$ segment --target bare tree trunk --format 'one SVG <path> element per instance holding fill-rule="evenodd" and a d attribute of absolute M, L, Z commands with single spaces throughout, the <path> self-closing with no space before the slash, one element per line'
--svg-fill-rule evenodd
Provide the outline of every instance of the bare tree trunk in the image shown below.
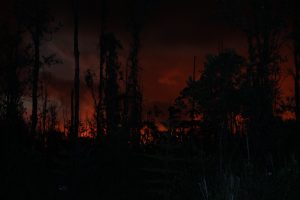
<path fill-rule="evenodd" d="M 97 131 L 97 135 L 98 141 L 102 142 L 104 133 L 104 118 L 103 107 L 103 103 L 104 95 L 103 97 L 104 91 L 104 73 L 105 53 L 103 37 L 106 27 L 106 1 L 104 0 L 102 2 L 101 17 L 100 21 L 101 21 L 99 40 L 99 61 L 100 66 L 99 75 L 99 97 L 98 104 L 96 110 L 96 117 Z"/>
<path fill-rule="evenodd" d="M 69 135 L 69 139 L 73 138 L 72 137 L 73 132 L 74 134 L 74 90 L 72 89 L 71 93 L 71 97 L 70 102 L 71 100 L 70 104 L 71 102 L 71 115 L 70 126 Z"/>
<path fill-rule="evenodd" d="M 32 106 L 31 125 L 31 132 L 34 136 L 36 134 L 36 130 L 38 117 L 37 115 L 38 99 L 38 82 L 39 78 L 40 60 L 40 29 L 38 20 L 39 16 L 39 10 L 38 1 L 36 1 L 36 22 L 35 33 L 33 34 L 34 50 L 34 64 L 32 72 Z"/>
<path fill-rule="evenodd" d="M 65 105 L 63 108 L 63 133 L 65 137 L 66 133 L 66 129 L 67 123 L 66 117 L 67 119 L 67 111 Z"/>
<path fill-rule="evenodd" d="M 74 132 L 72 133 L 75 140 L 78 136 L 79 122 L 79 104 L 80 104 L 79 100 L 79 96 L 80 88 L 79 90 L 80 85 L 79 70 L 79 57 L 78 38 L 78 18 L 79 0 L 74 0 L 74 49 L 75 67 L 74 86 Z"/>
<path fill-rule="evenodd" d="M 42 141 L 44 144 L 46 137 L 46 125 L 47 109 L 48 97 L 47 90 L 48 89 L 44 88 L 44 98 L 42 113 Z"/>

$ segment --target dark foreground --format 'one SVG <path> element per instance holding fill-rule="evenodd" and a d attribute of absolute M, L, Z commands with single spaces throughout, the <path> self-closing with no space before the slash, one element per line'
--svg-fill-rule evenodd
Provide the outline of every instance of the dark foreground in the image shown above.
<path fill-rule="evenodd" d="M 206 200 L 210 199 L 277 200 L 287 199 L 285 200 L 299 199 L 300 178 L 299 155 L 299 137 L 294 130 L 279 136 L 275 135 L 268 150 L 269 153 L 248 160 L 244 148 L 245 143 L 243 138 L 236 136 L 232 138 L 234 142 L 228 146 L 221 155 L 216 143 L 204 138 L 198 143 L 194 142 L 179 142 L 167 133 L 159 139 L 155 143 L 134 147 L 120 143 L 111 143 L 107 142 L 100 144 L 96 143 L 94 139 L 86 139 L 82 138 L 76 143 L 72 144 L 62 137 L 60 133 L 54 132 L 50 134 L 47 142 L 43 145 L 36 140 L 25 138 L 19 138 L 18 142 L 8 143 L 6 147 L 1 180 L 3 185 L 0 199 L 28 199 L 32 200 L 77 199 L 200 199 Z"/>

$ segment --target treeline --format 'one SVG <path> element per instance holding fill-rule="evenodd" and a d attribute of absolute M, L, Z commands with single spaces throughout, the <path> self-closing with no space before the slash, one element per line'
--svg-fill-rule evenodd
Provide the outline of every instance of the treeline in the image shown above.
<path fill-rule="evenodd" d="M 79 47 L 80 35 L 80 0 L 74 0 L 69 4 L 73 11 L 74 29 L 73 36 L 74 70 L 74 83 L 69 97 L 70 113 L 64 113 L 64 132 L 58 128 L 58 109 L 56 104 L 50 100 L 46 82 L 40 74 L 43 67 L 63 62 L 54 54 L 43 55 L 42 48 L 60 28 L 60 24 L 51 16 L 46 1 L 34 0 L 16 0 L 14 4 L 14 14 L 0 25 L 0 110 L 1 152 L 4 152 L 4 163 L 1 177 L 6 185 L 4 194 L 21 199 L 91 199 L 96 197 L 107 199 L 294 199 L 298 196 L 296 188 L 299 184 L 299 156 L 300 64 L 299 38 L 300 34 L 300 21 L 295 1 L 288 2 L 265 0 L 248 0 L 242 1 L 228 0 L 220 1 L 221 14 L 228 24 L 238 28 L 247 39 L 248 55 L 240 55 L 233 49 L 220 48 L 218 53 L 207 56 L 200 77 L 196 76 L 195 65 L 193 75 L 174 103 L 169 109 L 169 117 L 164 131 L 159 130 L 157 123 L 160 112 L 156 107 L 147 113 L 147 119 L 143 119 L 143 98 L 140 80 L 140 69 L 139 56 L 141 48 L 141 34 L 144 24 L 143 18 L 147 9 L 142 1 L 130 1 L 129 6 L 130 19 L 128 23 L 131 39 L 125 69 L 122 73 L 118 52 L 123 48 L 121 42 L 108 27 L 108 1 L 102 0 L 99 23 L 98 52 L 99 66 L 98 71 L 86 70 L 84 80 L 80 80 L 80 51 Z M 283 45 L 292 44 L 294 65 L 293 71 L 295 94 L 291 101 L 286 101 L 282 95 L 279 83 L 282 73 L 281 66 L 285 59 L 281 52 Z M 94 110 L 87 132 L 92 138 L 80 138 L 81 121 L 80 116 L 80 82 L 85 82 L 90 92 Z M 30 97 L 31 118 L 25 121 L 25 100 Z M 296 118 L 284 122 L 281 116 L 287 111 L 294 113 Z"/>
<path fill-rule="evenodd" d="M 81 181 L 87 180 L 83 175 L 86 169 L 81 167 L 81 163 L 92 162 L 88 167 L 93 176 L 102 179 L 111 179 L 112 173 L 119 170 L 118 162 L 110 166 L 108 172 L 109 176 L 102 176 L 103 168 L 102 164 L 112 159 L 120 160 L 120 153 L 130 146 L 137 149 L 140 143 L 140 137 L 139 132 L 142 126 L 142 94 L 139 74 L 141 67 L 139 63 L 140 37 L 143 25 L 143 16 L 147 10 L 142 2 L 136 1 L 130 1 L 128 8 L 129 16 L 128 27 L 131 37 L 127 60 L 124 72 L 121 71 L 121 65 L 119 59 L 119 51 L 123 48 L 119 40 L 114 33 L 109 30 L 107 18 L 107 1 L 102 1 L 99 10 L 101 17 L 99 21 L 100 30 L 98 41 L 94 43 L 98 48 L 99 68 L 97 72 L 85 71 L 85 80 L 80 80 L 80 63 L 79 34 L 80 26 L 79 22 L 81 17 L 79 0 L 70 1 L 70 7 L 73 11 L 74 28 L 73 37 L 74 63 L 74 83 L 69 95 L 69 109 L 65 108 L 63 112 L 63 119 L 61 119 L 58 102 L 50 98 L 51 94 L 48 90 L 47 73 L 42 73 L 44 67 L 59 64 L 63 62 L 55 53 L 46 55 L 44 47 L 52 40 L 54 34 L 63 26 L 51 15 L 49 7 L 50 1 L 31 0 L 29 1 L 17 0 L 12 3 L 13 13 L 1 21 L 0 28 L 1 57 L 0 88 L 0 114 L 1 148 L 4 163 L 1 169 L 1 179 L 5 185 L 1 198 L 34 199 L 44 198 L 48 199 L 65 198 L 79 198 L 78 189 L 80 192 Z M 80 82 L 85 82 L 91 94 L 93 101 L 94 112 L 88 128 L 88 136 L 93 136 L 93 140 L 79 138 L 83 128 L 80 118 Z M 105 182 L 93 182 L 93 178 L 88 174 L 87 178 L 92 178 L 89 182 L 94 188 L 93 192 L 85 195 L 93 195 L 98 192 L 99 187 L 105 186 Z M 63 120 L 63 130 L 58 124 Z M 101 156 L 103 151 L 107 152 L 106 156 Z M 100 73 L 97 80 L 95 73 Z M 85 157 L 88 152 L 92 157 Z M 30 115 L 30 119 L 25 118 Z"/>
<path fill-rule="evenodd" d="M 123 47 L 113 32 L 109 32 L 107 18 L 107 2 L 103 0 L 99 9 L 101 17 L 98 22 L 100 27 L 98 45 L 96 41 L 94 46 L 98 46 L 99 69 L 95 72 L 90 70 L 85 71 L 85 80 L 80 80 L 80 50 L 78 46 L 80 38 L 78 33 L 80 29 L 79 23 L 80 17 L 80 1 L 72 1 L 69 6 L 73 8 L 74 30 L 73 36 L 75 69 L 74 74 L 74 83 L 70 93 L 69 104 L 70 116 L 64 113 L 64 133 L 75 139 L 80 136 L 82 122 L 80 118 L 80 82 L 85 82 L 91 94 L 94 110 L 93 117 L 87 131 L 90 136 L 96 136 L 98 142 L 103 141 L 104 136 L 115 137 L 122 131 L 128 133 L 123 135 L 126 142 L 130 137 L 137 145 L 139 141 L 138 132 L 142 125 L 142 95 L 139 72 L 141 68 L 138 60 L 140 48 L 140 35 L 142 30 L 144 14 L 147 9 L 142 3 L 134 1 L 129 2 L 128 11 L 130 16 L 127 27 L 131 35 L 131 41 L 128 50 L 128 58 L 123 71 L 118 56 L 120 51 Z M 13 3 L 13 12 L 9 18 L 1 22 L 1 44 L 3 54 L 1 62 L 1 81 L 1 118 L 4 125 L 6 120 L 13 120 L 18 118 L 28 125 L 28 129 L 32 137 L 42 139 L 47 131 L 63 131 L 57 127 L 59 120 L 57 103 L 50 101 L 46 75 L 41 77 L 41 71 L 43 67 L 58 64 L 63 62 L 56 54 L 42 55 L 43 49 L 62 25 L 49 12 L 48 1 L 26 1 L 18 0 Z M 25 113 L 24 99 L 30 97 L 31 105 L 25 107 L 31 112 L 29 121 L 22 120 Z"/>
<path fill-rule="evenodd" d="M 222 15 L 232 27 L 238 28 L 246 38 L 248 51 L 247 55 L 240 55 L 233 49 L 223 49 L 221 44 L 218 54 L 211 54 L 207 56 L 199 78 L 195 80 L 195 73 L 187 82 L 187 86 L 183 89 L 173 105 L 169 109 L 170 128 L 175 134 L 183 135 L 187 132 L 191 135 L 186 140 L 192 137 L 194 141 L 200 142 L 202 147 L 217 151 L 221 170 L 224 161 L 232 158 L 233 154 L 239 154 L 238 157 L 245 159 L 248 163 L 265 160 L 269 155 L 286 156 L 283 152 L 289 149 L 291 153 L 297 152 L 299 139 L 296 133 L 299 129 L 299 91 L 300 87 L 299 80 L 299 38 L 299 14 L 294 6 L 296 2 L 270 1 L 256 1 L 252 0 L 239 2 L 230 0 L 221 2 Z M 282 48 L 291 44 L 293 48 L 293 53 L 289 59 L 294 61 L 293 75 L 294 87 L 294 96 L 288 98 L 282 95 L 283 88 L 279 88 L 283 72 L 282 64 L 287 60 L 282 52 Z M 284 122 L 283 118 L 286 112 L 294 113 L 294 118 Z M 186 121 L 191 121 L 188 125 Z"/>

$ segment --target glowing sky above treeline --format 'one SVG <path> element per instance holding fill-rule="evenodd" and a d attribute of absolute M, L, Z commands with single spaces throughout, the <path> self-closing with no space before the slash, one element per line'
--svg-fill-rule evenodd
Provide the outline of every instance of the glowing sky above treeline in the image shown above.
<path fill-rule="evenodd" d="M 190 0 L 185 1 L 153 0 L 148 6 L 143 18 L 144 25 L 141 37 L 141 45 L 139 61 L 142 68 L 141 75 L 144 99 L 145 111 L 153 104 L 158 105 L 166 114 L 167 108 L 179 94 L 180 90 L 184 87 L 188 78 L 192 74 L 193 64 L 193 57 L 197 56 L 197 70 L 199 78 L 206 54 L 217 53 L 220 41 L 223 41 L 223 48 L 233 48 L 242 55 L 247 55 L 247 43 L 241 32 L 228 25 L 223 19 L 216 4 L 217 0 L 208 1 Z M 70 93 L 72 85 L 74 70 L 73 45 L 73 17 L 71 1 L 53 0 L 50 7 L 55 18 L 63 24 L 62 28 L 55 34 L 52 41 L 43 46 L 44 51 L 55 53 L 64 63 L 47 68 L 43 70 L 48 83 L 51 98 L 57 100 L 68 107 L 70 103 Z M 90 95 L 84 85 L 84 73 L 89 67 L 98 73 L 98 42 L 100 10 L 100 1 L 93 0 L 89 1 L 80 1 L 79 47 L 80 51 L 81 85 L 81 118 L 89 117 L 93 109 Z M 124 47 L 119 56 L 123 69 L 129 50 L 130 34 L 127 27 L 130 7 L 127 0 L 108 0 L 108 29 L 116 34 Z M 282 50 L 283 55 L 288 57 L 288 61 L 283 64 L 281 85 L 284 95 L 293 95 L 292 77 L 288 75 L 288 68 L 293 67 L 291 49 L 288 45 Z"/>

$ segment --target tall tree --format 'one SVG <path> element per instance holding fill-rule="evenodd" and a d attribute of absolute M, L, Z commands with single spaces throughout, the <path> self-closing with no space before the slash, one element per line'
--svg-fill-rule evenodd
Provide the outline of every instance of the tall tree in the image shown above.
<path fill-rule="evenodd" d="M 195 112 L 201 114 L 204 122 L 212 124 L 216 127 L 222 127 L 231 132 L 230 121 L 235 118 L 235 116 L 242 114 L 242 106 L 243 100 L 241 96 L 243 83 L 244 82 L 242 70 L 245 62 L 243 57 L 235 53 L 235 51 L 226 49 L 216 55 L 211 55 L 207 56 L 204 67 L 204 69 L 199 80 L 190 79 L 188 82 L 188 86 L 181 92 L 181 98 L 187 98 L 191 99 L 193 105 L 193 101 Z"/>
<path fill-rule="evenodd" d="M 78 31 L 79 11 L 79 0 L 75 0 L 73 1 L 74 11 L 74 56 L 75 64 L 74 83 L 74 119 L 73 121 L 74 125 L 73 132 L 71 136 L 74 140 L 75 139 L 78 137 L 79 123 L 79 115 L 80 115 L 79 111 L 79 107 L 80 101 L 79 102 L 80 84 L 80 79 L 79 75 L 80 71 L 79 60 L 79 54 L 80 56 L 78 45 Z"/>
<path fill-rule="evenodd" d="M 139 144 L 140 131 L 142 120 L 142 94 L 139 82 L 140 74 L 140 67 L 138 59 L 139 54 L 140 50 L 140 41 L 141 25 L 137 18 L 139 17 L 134 13 L 132 17 L 131 24 L 131 30 L 132 38 L 131 47 L 126 68 L 126 72 L 130 74 L 126 78 L 126 84 L 125 107 L 125 121 L 126 125 L 130 128 L 132 136 L 133 141 L 135 145 Z"/>
<path fill-rule="evenodd" d="M 30 63 L 29 58 L 27 55 L 27 51 L 28 49 L 24 47 L 22 39 L 22 34 L 18 28 L 16 29 L 3 24 L 0 21 L 0 64 L 1 62 L 0 71 L 0 122 L 1 129 L 5 131 L 3 132 L 10 131 L 13 133 L 19 131 L 13 131 L 20 125 L 19 122 L 21 122 L 23 118 L 23 103 L 21 98 L 25 88 L 26 82 L 20 74 L 25 71 L 23 71 L 25 67 Z M 9 137 L 14 136 L 14 134 L 10 134 Z"/>
<path fill-rule="evenodd" d="M 40 31 L 40 22 L 39 24 L 40 11 L 39 6 L 40 2 L 36 0 L 35 5 L 35 29 L 32 33 L 32 37 L 34 45 L 34 65 L 32 73 L 32 123 L 31 130 L 33 134 L 35 133 L 37 124 L 37 115 L 38 99 L 37 101 L 38 95 L 38 84 L 40 65 Z"/>
<path fill-rule="evenodd" d="M 107 133 L 114 138 L 118 132 L 120 124 L 120 105 L 119 92 L 118 77 L 120 66 L 118 59 L 118 50 L 122 47 L 120 43 L 116 38 L 113 33 L 106 33 L 103 37 L 103 45 L 105 53 L 105 58 L 106 70 L 105 77 L 106 75 L 105 94 L 104 101 L 106 109 L 106 117 L 107 129 Z"/>
<path fill-rule="evenodd" d="M 218 142 L 219 152 L 220 170 L 223 170 L 224 155 L 226 156 L 224 149 L 229 147 L 230 138 L 235 133 L 236 127 L 233 125 L 238 115 L 242 115 L 242 109 L 244 105 L 243 93 L 243 85 L 244 81 L 243 70 L 245 62 L 243 57 L 235 53 L 235 51 L 226 49 L 215 55 L 211 55 L 207 56 L 204 66 L 204 69 L 199 80 L 192 78 L 188 81 L 188 86 L 181 92 L 181 96 L 177 99 L 182 102 L 186 102 L 192 105 L 195 113 L 202 117 L 203 128 L 205 128 L 207 133 L 211 135 L 214 142 Z M 177 111 L 174 108 L 173 111 Z"/>
<path fill-rule="evenodd" d="M 254 120 L 261 122 L 269 120 L 275 115 L 276 105 L 279 94 L 279 88 L 278 83 L 280 76 L 280 65 L 283 60 L 279 52 L 284 42 L 283 28 L 285 27 L 283 15 L 285 6 L 283 1 L 259 0 L 246 0 L 242 1 L 232 0 L 224 0 L 224 5 L 231 22 L 242 30 L 247 37 L 248 45 L 248 77 L 249 93 L 253 94 L 249 103 L 249 115 Z"/>
<path fill-rule="evenodd" d="M 287 1 L 257 0 L 245 0 L 241 1 L 235 0 L 225 0 L 229 13 L 232 22 L 243 32 L 247 39 L 248 47 L 247 81 L 245 85 L 246 91 L 243 95 L 248 98 L 245 98 L 244 116 L 247 120 L 246 125 L 248 153 L 250 148 L 252 149 L 251 153 L 253 158 L 263 158 L 270 152 L 266 147 L 269 143 L 271 134 L 271 125 L 277 115 L 278 105 L 278 101 L 280 97 L 280 88 L 279 84 L 280 76 L 280 66 L 284 60 L 280 54 L 281 48 L 286 40 L 284 29 L 286 25 L 284 19 L 284 15 Z"/>
<path fill-rule="evenodd" d="M 245 85 L 246 89 L 244 95 L 246 100 L 244 110 L 245 118 L 247 119 L 246 128 L 249 138 L 249 146 L 253 146 L 252 151 L 253 157 L 262 158 L 267 154 L 266 149 L 270 136 L 270 132 L 271 125 L 277 115 L 278 105 L 278 101 L 280 97 L 280 88 L 279 84 L 280 76 L 280 66 L 284 60 L 280 54 L 281 48 L 286 40 L 284 31 L 285 26 L 283 14 L 284 15 L 287 1 L 257 0 L 245 0 L 241 1 L 235 0 L 224 0 L 224 6 L 228 12 L 229 20 L 243 32 L 247 39 L 248 47 L 247 82 Z"/>
<path fill-rule="evenodd" d="M 130 12 L 129 14 L 130 18 L 129 25 L 129 29 L 131 33 L 132 40 L 131 40 L 129 56 L 128 57 L 125 76 L 125 88 L 124 111 L 124 117 L 123 122 L 127 128 L 130 128 L 133 141 L 135 145 L 139 144 L 140 131 L 142 124 L 142 103 L 143 97 L 141 88 L 140 84 L 141 76 L 140 78 L 141 67 L 139 61 L 139 57 L 141 45 L 140 39 L 143 26 L 145 24 L 145 20 L 151 5 L 154 1 L 150 3 L 150 1 L 141 1 L 133 0 L 129 2 L 130 8 Z"/>
<path fill-rule="evenodd" d="M 31 0 L 27 1 L 21 0 L 16 0 L 16 12 L 18 21 L 25 29 L 30 34 L 33 45 L 34 54 L 33 59 L 34 63 L 32 69 L 32 74 L 31 78 L 32 84 L 32 103 L 31 126 L 31 132 L 35 135 L 38 119 L 38 114 L 37 116 L 38 106 L 38 89 L 39 77 L 40 69 L 42 65 L 41 55 L 40 50 L 42 41 L 49 41 L 53 33 L 57 31 L 59 27 L 54 23 L 54 18 L 49 14 L 46 0 Z M 45 62 L 46 61 L 53 62 L 53 54 L 48 59 L 47 56 L 43 56 Z"/>
<path fill-rule="evenodd" d="M 104 119 L 104 85 L 105 81 L 104 74 L 105 54 L 104 39 L 104 35 L 106 31 L 106 14 L 107 16 L 106 0 L 102 0 L 100 23 L 99 42 L 99 90 L 98 95 L 99 97 L 96 109 L 96 116 L 97 136 L 98 140 L 102 140 L 103 139 L 104 131 L 104 124 L 105 126 Z"/>

